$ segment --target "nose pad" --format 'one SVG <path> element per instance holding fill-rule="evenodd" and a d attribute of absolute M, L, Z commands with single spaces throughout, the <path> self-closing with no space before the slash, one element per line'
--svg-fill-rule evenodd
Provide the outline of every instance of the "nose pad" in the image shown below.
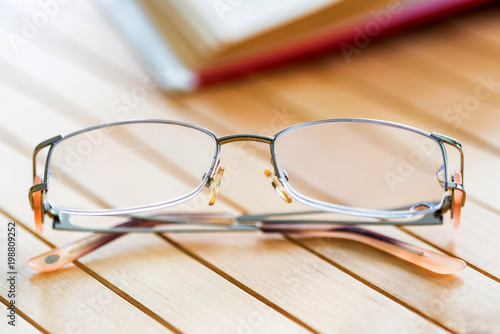
<path fill-rule="evenodd" d="M 411 207 L 410 210 L 412 212 L 423 211 L 431 208 L 431 205 L 428 203 L 420 203 Z"/>
<path fill-rule="evenodd" d="M 209 184 L 210 195 L 209 200 L 209 204 L 210 206 L 214 205 L 219 189 L 220 184 L 225 170 L 223 167 L 219 167 L 215 176 L 215 177 L 210 179 Z"/>
<path fill-rule="evenodd" d="M 271 184 L 279 196 L 287 203 L 291 203 L 292 201 L 291 197 L 288 195 L 285 189 L 281 183 L 274 174 L 267 169 L 264 172 L 268 180 Z"/>
<path fill-rule="evenodd" d="M 444 165 L 443 165 L 436 171 L 435 176 L 436 180 L 440 183 L 441 187 L 443 187 L 443 189 L 445 185 L 445 181 L 446 177 L 444 171 Z"/>
<path fill-rule="evenodd" d="M 461 191 L 457 190 L 452 190 L 452 207 L 451 216 L 454 220 L 454 227 L 457 228 L 460 226 L 461 210 L 463 202 L 463 194 Z M 462 184 L 462 176 L 460 171 L 455 171 L 452 176 L 452 181 L 458 183 L 458 184 Z"/>

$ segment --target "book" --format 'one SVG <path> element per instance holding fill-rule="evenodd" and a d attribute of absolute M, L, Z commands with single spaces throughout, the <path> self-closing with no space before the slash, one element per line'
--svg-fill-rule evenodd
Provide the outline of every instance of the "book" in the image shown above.
<path fill-rule="evenodd" d="M 373 41 L 393 33 L 477 6 L 487 0 L 309 0 L 276 0 L 268 2 L 260 0 L 102 0 L 100 4 L 140 53 L 149 65 L 150 72 L 164 89 L 177 92 L 188 91 L 247 74 L 328 52 L 340 52 L 349 63 Z"/>

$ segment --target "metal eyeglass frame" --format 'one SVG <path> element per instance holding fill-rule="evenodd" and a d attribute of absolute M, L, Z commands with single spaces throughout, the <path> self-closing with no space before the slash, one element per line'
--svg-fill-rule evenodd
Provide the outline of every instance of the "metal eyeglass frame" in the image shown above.
<path fill-rule="evenodd" d="M 463 185 L 464 157 L 461 144 L 452 138 L 436 133 L 430 133 L 405 125 L 379 120 L 351 118 L 327 119 L 298 124 L 284 129 L 272 137 L 252 134 L 233 135 L 218 137 L 207 129 L 186 123 L 162 120 L 138 120 L 118 122 L 92 127 L 63 136 L 56 136 L 41 143 L 35 148 L 33 156 L 33 178 L 36 182 L 29 190 L 30 205 L 35 212 L 35 219 L 37 230 L 40 234 L 45 214 L 53 218 L 53 228 L 63 230 L 99 232 L 94 235 L 53 250 L 34 258 L 29 261 L 30 266 L 40 271 L 50 271 L 58 269 L 85 254 L 129 232 L 166 232 L 170 233 L 203 232 L 244 232 L 259 231 L 267 233 L 282 233 L 291 234 L 297 237 L 310 237 L 319 236 L 349 239 L 365 243 L 432 271 L 444 274 L 454 273 L 466 267 L 463 261 L 430 251 L 354 226 L 359 224 L 396 225 L 433 225 L 442 223 L 444 213 L 451 209 L 452 213 L 465 204 L 465 190 Z M 444 163 L 443 199 L 434 208 L 413 212 L 399 212 L 361 209 L 326 203 L 311 199 L 296 192 L 287 182 L 287 175 L 280 168 L 275 153 L 275 141 L 283 134 L 296 129 L 312 125 L 335 122 L 354 123 L 363 123 L 389 126 L 414 132 L 434 140 L 440 147 Z M 51 155 L 55 146 L 63 140 L 85 132 L 105 127 L 134 123 L 159 123 L 183 126 L 204 132 L 212 137 L 216 142 L 216 149 L 212 162 L 199 187 L 186 196 L 167 202 L 154 205 L 121 210 L 107 210 L 96 212 L 78 212 L 54 207 L 42 198 L 48 190 L 47 182 Z M 197 195 L 206 186 L 211 188 L 211 205 L 215 199 L 222 174 L 217 170 L 221 145 L 239 141 L 252 141 L 270 144 L 271 158 L 275 174 L 266 169 L 266 175 L 277 192 L 288 203 L 293 199 L 322 211 L 263 214 L 251 214 L 235 216 L 224 214 L 177 214 L 173 213 L 151 216 L 136 216 L 131 213 L 168 207 L 188 200 Z M 95 214 L 125 216 L 128 220 L 124 223 L 108 229 L 87 228 L 73 225 L 70 220 L 70 214 L 91 215 Z M 286 217 L 328 212 L 366 217 L 381 218 L 379 222 L 296 219 Z M 461 179 L 447 181 L 448 161 L 444 144 L 450 145 L 460 152 L 460 172 L 456 174 Z M 41 150 L 49 147 L 42 180 L 36 175 L 36 157 Z M 386 218 L 405 218 L 422 215 L 421 219 L 410 221 L 390 221 Z M 448 190 L 452 191 L 452 196 L 445 196 Z"/>
<path fill-rule="evenodd" d="M 465 202 L 466 193 L 463 185 L 464 165 L 464 156 L 462 146 L 457 140 L 438 133 L 429 133 L 406 125 L 380 120 L 353 118 L 341 118 L 337 119 L 325 119 L 293 125 L 282 130 L 272 137 L 253 134 L 227 135 L 219 138 L 211 131 L 201 127 L 187 123 L 162 120 L 136 120 L 110 123 L 81 130 L 65 136 L 56 136 L 41 143 L 35 148 L 33 156 L 33 179 L 37 178 L 36 167 L 36 155 L 43 149 L 49 146 L 49 151 L 46 159 L 43 180 L 48 180 L 49 165 L 54 147 L 63 140 L 85 132 L 111 126 L 140 123 L 158 123 L 183 126 L 201 131 L 211 136 L 217 143 L 214 155 L 209 169 L 196 189 L 186 196 L 166 202 L 153 205 L 117 210 L 87 211 L 83 212 L 54 207 L 48 202 L 43 200 L 43 194 L 48 191 L 47 183 L 42 181 L 29 188 L 29 199 L 31 207 L 35 209 L 35 197 L 38 197 L 39 215 L 43 218 L 46 213 L 54 219 L 53 228 L 57 229 L 100 232 L 149 232 L 152 230 L 123 228 L 119 229 L 91 229 L 73 225 L 68 217 L 73 214 L 80 215 L 126 215 L 130 218 L 132 213 L 159 209 L 172 206 L 188 200 L 199 194 L 204 187 L 214 185 L 221 147 L 225 144 L 240 141 L 252 141 L 270 144 L 271 159 L 274 169 L 274 174 L 267 171 L 266 175 L 280 196 L 286 201 L 293 199 L 321 211 L 313 211 L 296 213 L 245 215 L 234 217 L 235 221 L 242 223 L 257 222 L 277 217 L 308 213 L 321 213 L 328 212 L 354 216 L 384 219 L 379 222 L 372 222 L 368 224 L 403 225 L 420 225 L 438 224 L 442 223 L 442 214 L 452 208 L 453 202 L 451 196 L 445 196 L 446 191 L 460 191 L 462 195 L 462 207 Z M 460 171 L 462 179 L 460 183 L 444 179 L 444 194 L 442 200 L 436 207 L 414 212 L 402 211 L 387 211 L 356 208 L 314 200 L 297 192 L 288 184 L 285 172 L 280 168 L 275 153 L 275 142 L 283 134 L 296 129 L 318 124 L 339 123 L 363 123 L 389 126 L 414 132 L 434 140 L 440 147 L 444 163 L 444 175 L 448 175 L 448 160 L 444 144 L 452 145 L 460 152 Z M 391 222 L 386 219 L 407 218 L 418 215 L 423 215 L 421 220 Z M 232 226 L 231 230 L 248 230 L 248 226 Z M 347 224 L 367 224 L 367 221 L 354 221 Z M 321 221 L 314 222 L 329 223 L 340 223 L 337 221 Z M 182 229 L 178 232 L 198 231 L 192 229 L 186 230 Z M 213 216 L 210 221 L 215 222 Z M 179 216 L 173 220 L 178 221 Z M 206 231 L 205 225 L 202 231 Z"/>

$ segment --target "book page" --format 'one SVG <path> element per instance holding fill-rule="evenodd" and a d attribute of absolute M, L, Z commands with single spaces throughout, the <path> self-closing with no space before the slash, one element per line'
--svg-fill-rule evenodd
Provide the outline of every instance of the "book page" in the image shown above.
<path fill-rule="evenodd" d="M 230 43 L 239 41 L 273 28 L 331 5 L 344 0 L 276 0 L 270 1 L 256 0 L 165 0 L 171 2 L 191 25 L 196 29 L 201 36 L 209 34 L 216 38 L 221 43 Z"/>

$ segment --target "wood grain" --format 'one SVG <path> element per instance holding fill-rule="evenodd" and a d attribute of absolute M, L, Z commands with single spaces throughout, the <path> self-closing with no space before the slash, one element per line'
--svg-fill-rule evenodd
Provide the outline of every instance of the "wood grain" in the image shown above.
<path fill-rule="evenodd" d="M 90 2 L 71 2 L 17 54 L 5 40 L 0 41 L 0 152 L 2 159 L 1 197 L 2 227 L 12 218 L 19 222 L 20 304 L 19 324 L 22 332 L 71 332 L 75 323 L 82 332 L 101 332 L 111 323 L 119 332 L 265 332 L 499 332 L 500 271 L 498 242 L 500 214 L 498 193 L 500 160 L 497 110 L 500 104 L 500 92 L 494 92 L 461 118 L 448 110 L 473 95 L 481 77 L 500 78 L 500 68 L 494 56 L 499 54 L 497 9 L 471 15 L 369 46 L 349 64 L 338 55 L 214 87 L 191 95 L 173 99 L 157 89 L 148 90 L 145 97 L 126 107 L 122 100 L 148 80 L 148 70 L 137 58 L 134 52 L 107 18 Z M 385 119 L 451 135 L 462 142 L 466 151 L 466 186 L 469 194 L 460 231 L 452 231 L 448 220 L 440 227 L 376 228 L 385 234 L 464 259 L 470 267 L 457 275 L 441 278 L 373 249 L 352 242 L 328 240 L 297 240 L 278 235 L 131 235 L 105 247 L 60 272 L 46 275 L 36 274 L 25 265 L 27 259 L 53 246 L 80 238 L 84 234 L 49 230 L 37 238 L 32 231 L 32 214 L 27 205 L 27 190 L 31 182 L 30 152 L 40 140 L 108 121 L 138 118 L 172 119 L 202 125 L 221 135 L 246 132 L 270 135 L 285 127 L 299 122 L 331 117 L 363 117 Z M 299 204 L 286 205 L 274 193 L 261 171 L 269 167 L 269 149 L 265 145 L 240 143 L 224 147 L 221 163 L 227 168 L 224 184 L 214 210 L 256 212 L 301 209 Z M 3 6 L 15 19 L 31 15 L 40 8 L 37 1 L 8 1 Z M 81 201 L 96 202 L 95 190 L 79 185 L 73 195 Z M 207 192 L 180 209 L 207 210 Z M 3 34 L 19 28 L 17 20 L 1 20 L 0 30 Z M 149 169 L 152 162 L 141 158 L 137 163 Z M 456 165 L 456 154 L 450 151 L 450 161 Z M 184 183 L 187 178 L 171 175 Z M 5 298 L 3 285 L 0 295 Z"/>

